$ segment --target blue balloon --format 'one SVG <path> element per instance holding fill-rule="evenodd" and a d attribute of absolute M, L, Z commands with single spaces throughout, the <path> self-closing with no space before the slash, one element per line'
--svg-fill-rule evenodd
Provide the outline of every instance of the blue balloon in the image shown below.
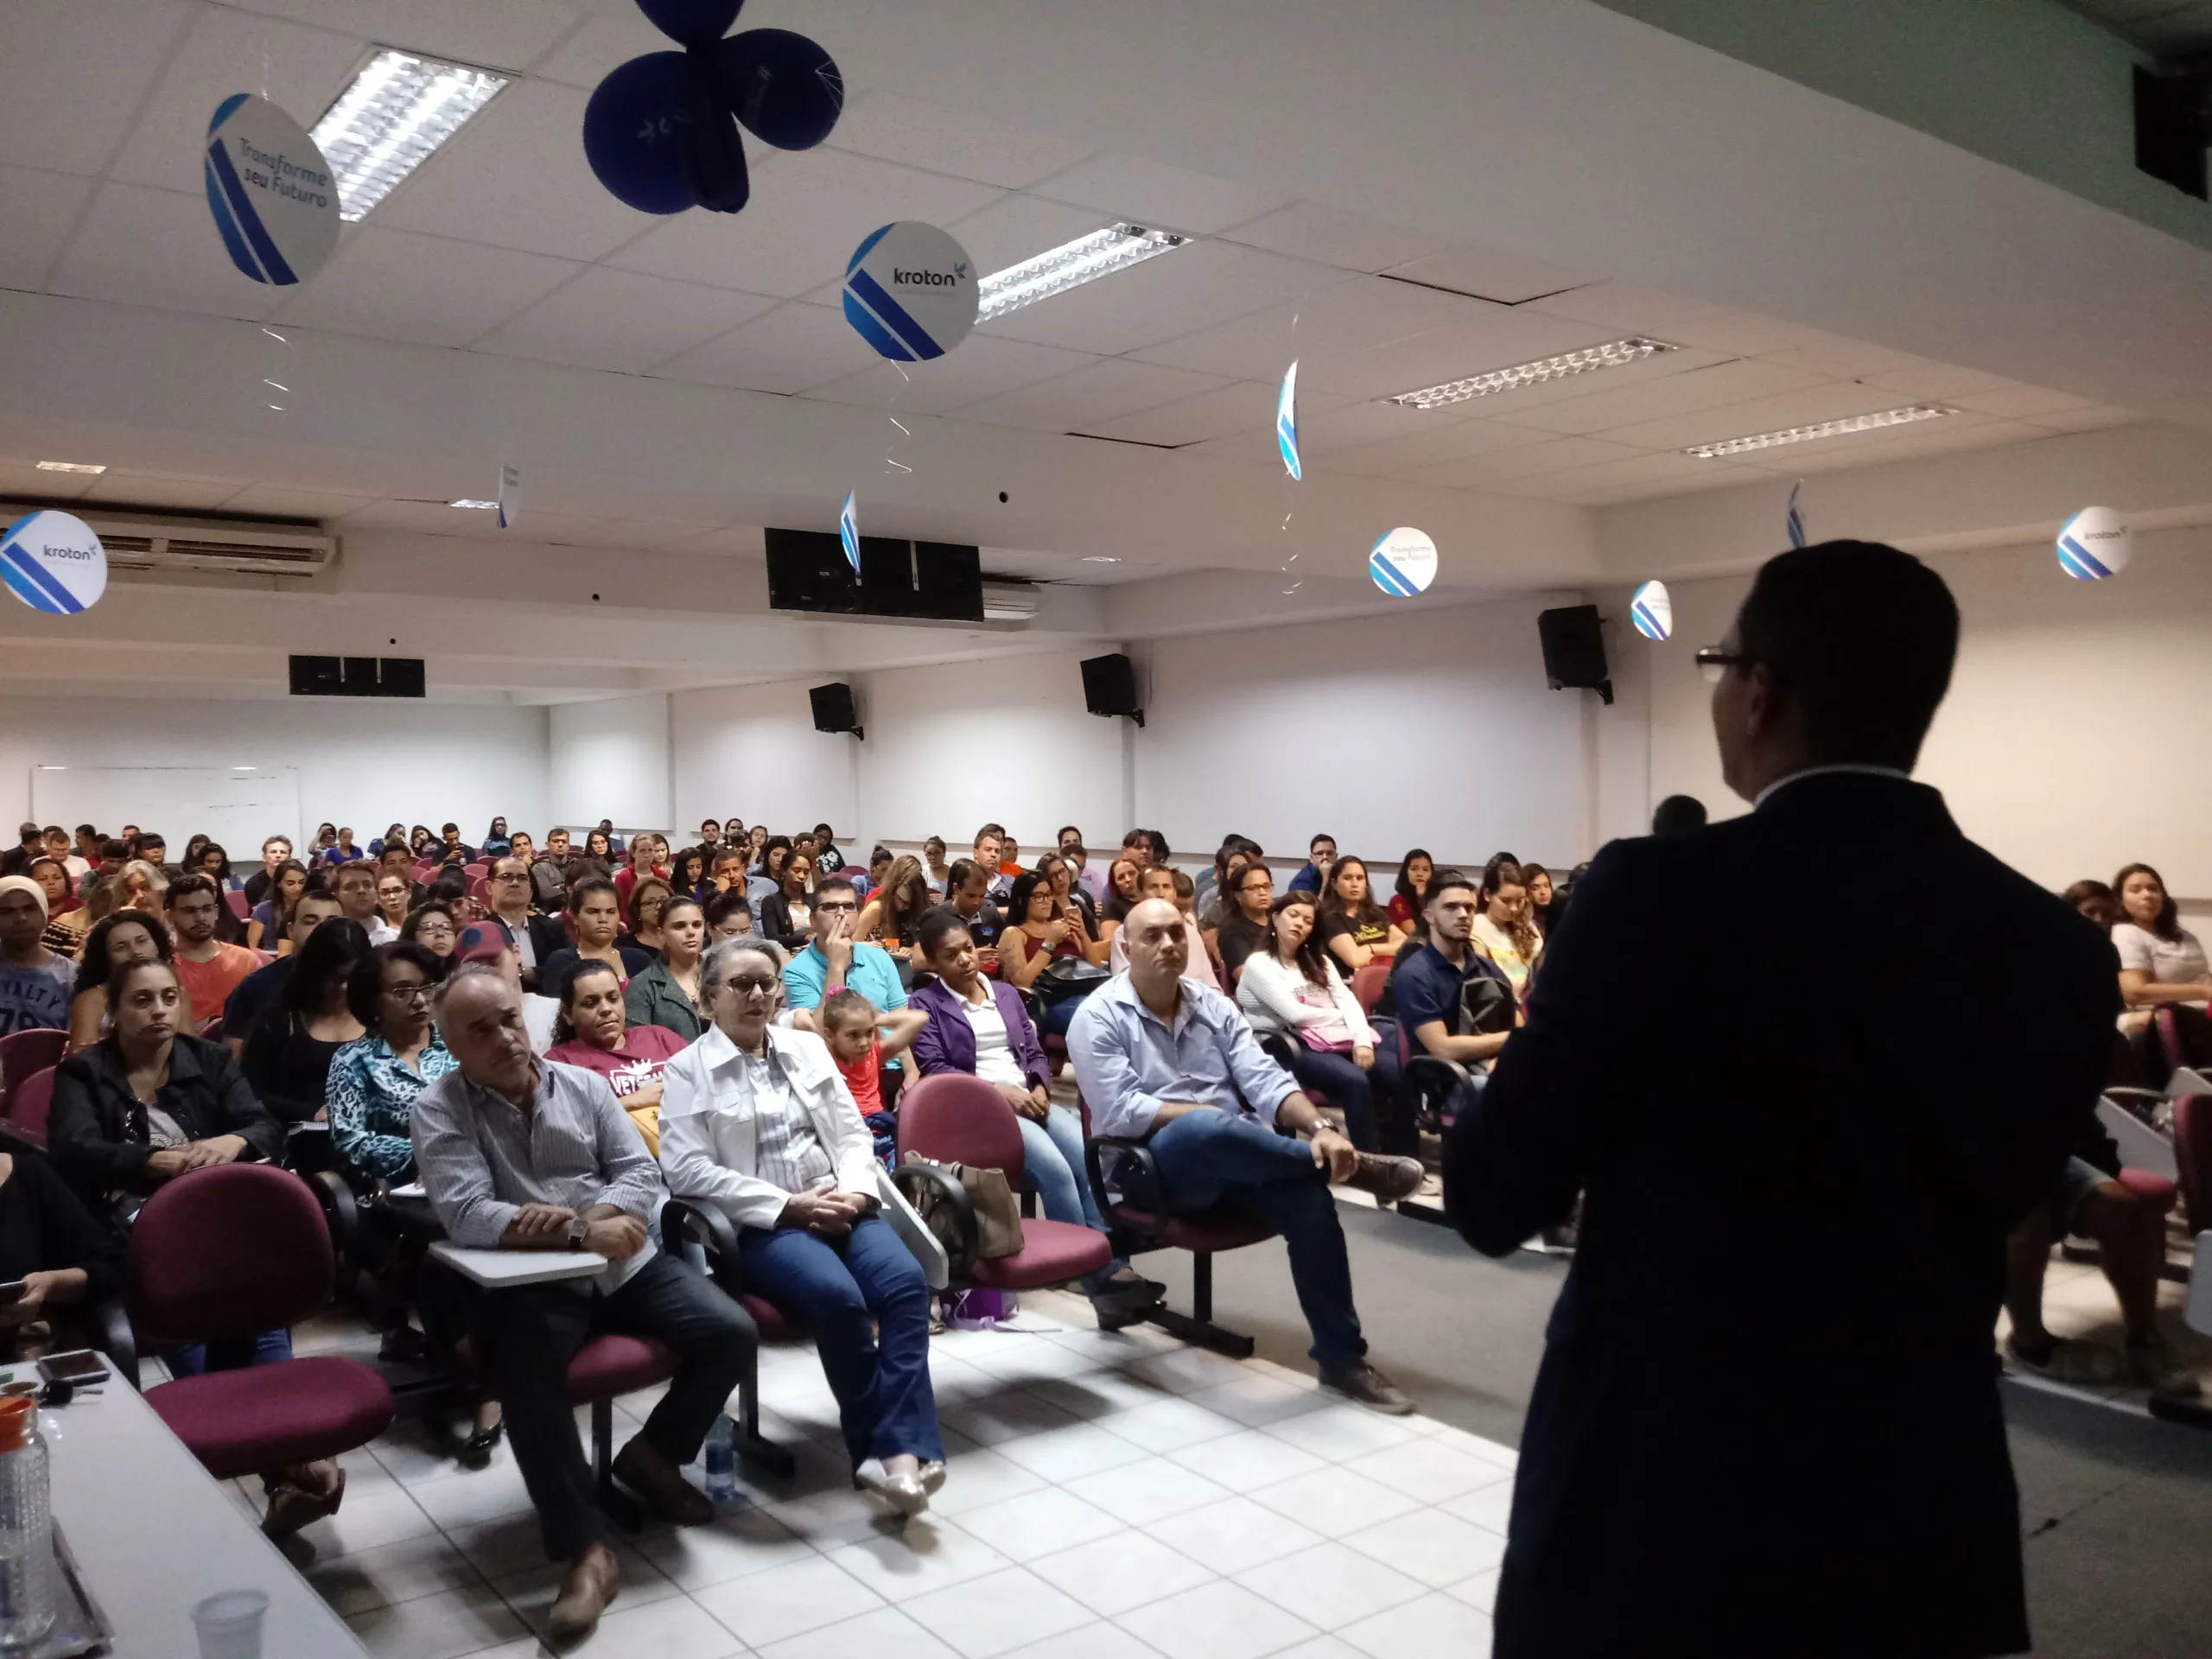
<path fill-rule="evenodd" d="M 683 45 L 709 44 L 720 40 L 733 24 L 744 0 L 636 0 L 640 10 L 659 30 Z"/>
<path fill-rule="evenodd" d="M 760 140 L 779 149 L 796 151 L 815 147 L 829 137 L 842 112 L 843 86 L 836 64 L 819 45 L 804 35 L 776 28 L 750 30 L 720 41 L 716 59 L 724 92 L 738 120 Z"/>
<path fill-rule="evenodd" d="M 669 215 L 702 205 L 699 175 L 692 155 L 693 108 L 691 66 L 683 52 L 645 54 L 620 65 L 601 82 L 588 103 L 582 130 L 587 160 L 602 185 L 620 200 L 641 212 Z M 744 205 L 742 162 L 740 156 L 737 206 Z"/>

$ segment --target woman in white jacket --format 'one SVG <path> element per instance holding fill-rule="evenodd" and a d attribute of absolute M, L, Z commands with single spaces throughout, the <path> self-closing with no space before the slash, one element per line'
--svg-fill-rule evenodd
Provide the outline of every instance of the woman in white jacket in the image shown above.
<path fill-rule="evenodd" d="M 760 943 L 742 937 L 717 944 L 702 963 L 702 995 L 714 1023 L 664 1070 L 659 1155 L 671 1192 L 680 1198 L 717 1205 L 735 1227 L 747 1286 L 812 1330 L 860 1486 L 881 1497 L 902 1516 L 920 1513 L 944 1479 L 944 1453 L 928 1369 L 929 1293 L 922 1267 L 877 1210 L 879 1189 L 872 1137 L 822 1038 L 772 1024 L 783 991 L 779 964 Z"/>
<path fill-rule="evenodd" d="M 1292 1070 L 1301 1088 L 1321 1096 L 1344 1112 L 1346 1135 L 1361 1152 L 1380 1152 L 1376 1106 L 1395 1110 L 1395 1052 L 1392 1048 L 1378 1070 L 1379 1039 L 1316 936 L 1316 896 L 1309 891 L 1294 890 L 1275 899 L 1270 910 L 1265 947 L 1245 958 L 1236 998 L 1256 1032 L 1287 1035 L 1292 1046 Z"/>

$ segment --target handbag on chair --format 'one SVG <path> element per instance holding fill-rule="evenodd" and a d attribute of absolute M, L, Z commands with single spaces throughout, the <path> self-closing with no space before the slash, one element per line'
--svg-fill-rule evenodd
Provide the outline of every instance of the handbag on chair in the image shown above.
<path fill-rule="evenodd" d="M 926 1166 L 940 1171 L 959 1183 L 967 1194 L 976 1220 L 976 1259 L 995 1259 L 1020 1253 L 1025 1244 L 1019 1205 L 1004 1171 L 957 1163 L 943 1163 L 909 1151 L 902 1158 L 904 1164 Z M 961 1230 L 950 1203 L 932 1188 L 922 1186 L 915 1206 L 925 1225 L 941 1243 L 957 1270 L 965 1268 Z"/>

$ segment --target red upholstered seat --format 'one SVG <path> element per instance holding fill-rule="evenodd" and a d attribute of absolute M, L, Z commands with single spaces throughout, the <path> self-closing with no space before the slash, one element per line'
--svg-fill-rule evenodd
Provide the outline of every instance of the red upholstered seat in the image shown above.
<path fill-rule="evenodd" d="M 1258 1244 L 1274 1236 L 1272 1229 L 1240 1214 L 1223 1209 L 1195 1216 L 1168 1218 L 1162 1231 L 1163 1242 L 1171 1248 L 1197 1252 L 1214 1253 Z"/>
<path fill-rule="evenodd" d="M 146 1402 L 215 1477 L 228 1479 L 265 1469 L 331 1457 L 368 1443 L 391 1424 L 396 1411 L 392 1394 L 374 1372 L 353 1361 L 326 1357 L 298 1358 L 278 1364 L 207 1374 L 161 1384 L 147 1391 Z"/>
<path fill-rule="evenodd" d="M 2171 1212 L 2176 1205 L 2179 1190 L 2175 1181 L 2145 1170 L 2124 1166 L 2117 1178 L 2120 1183 L 2137 1197 L 2148 1202 L 2162 1215 Z"/>
<path fill-rule="evenodd" d="M 739 1303 L 753 1319 L 763 1340 L 784 1340 L 794 1338 L 801 1334 L 801 1328 L 780 1309 L 765 1299 L 747 1291 L 738 1297 Z"/>
<path fill-rule="evenodd" d="M 570 1362 L 567 1376 L 567 1391 L 573 1404 L 586 1404 L 655 1385 L 672 1378 L 679 1367 L 677 1354 L 658 1340 L 622 1334 L 602 1334 L 588 1340 Z"/>
<path fill-rule="evenodd" d="M 1022 1224 L 1025 1247 L 1017 1255 L 975 1262 L 967 1277 L 976 1285 L 1014 1290 L 1037 1288 L 1059 1284 L 1103 1268 L 1111 1258 L 1111 1246 L 1106 1235 L 1079 1224 L 1025 1217 Z"/>
<path fill-rule="evenodd" d="M 1387 982 L 1391 965 L 1389 960 L 1377 960 L 1355 971 L 1351 988 L 1355 1000 L 1363 1014 L 1371 1013 Z"/>
<path fill-rule="evenodd" d="M 51 1065 L 26 1077 L 13 1090 L 3 1113 L 7 1128 L 19 1138 L 41 1148 L 45 1146 L 56 1071 Z"/>
<path fill-rule="evenodd" d="M 12 1116 L 12 1098 L 26 1079 L 58 1066 L 66 1052 L 68 1033 L 60 1030 L 36 1028 L 16 1032 L 0 1039 L 0 1116 Z"/>

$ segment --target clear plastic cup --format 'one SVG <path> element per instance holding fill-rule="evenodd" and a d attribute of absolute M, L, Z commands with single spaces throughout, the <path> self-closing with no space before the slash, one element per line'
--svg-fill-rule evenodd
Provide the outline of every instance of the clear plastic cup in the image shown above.
<path fill-rule="evenodd" d="M 200 1659 L 261 1659 L 263 1621 L 270 1601 L 267 1593 L 256 1589 L 236 1589 L 219 1592 L 199 1602 L 190 1611 L 198 1637 Z"/>

